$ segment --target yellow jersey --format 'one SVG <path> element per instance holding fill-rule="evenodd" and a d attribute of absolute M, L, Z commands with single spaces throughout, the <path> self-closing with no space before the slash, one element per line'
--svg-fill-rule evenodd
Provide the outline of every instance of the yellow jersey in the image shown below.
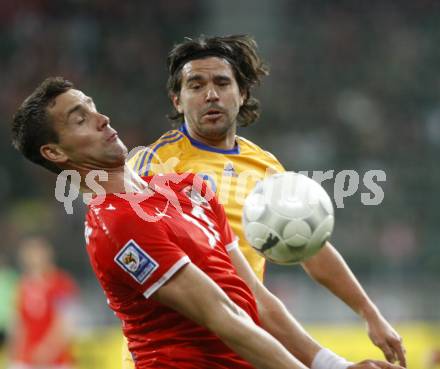
<path fill-rule="evenodd" d="M 236 135 L 236 146 L 229 150 L 219 149 L 208 146 L 196 140 L 189 135 L 184 124 L 180 129 L 166 132 L 155 142 L 146 148 L 140 149 L 127 163 L 142 176 L 148 176 L 163 173 L 180 173 L 189 172 L 198 174 L 207 181 L 217 196 L 219 201 L 225 208 L 226 214 L 233 230 L 238 237 L 241 250 L 260 280 L 263 280 L 264 268 L 264 258 L 251 248 L 245 238 L 242 228 L 242 210 L 245 198 L 259 180 L 272 173 L 284 171 L 283 167 L 274 156 L 248 140 Z"/>

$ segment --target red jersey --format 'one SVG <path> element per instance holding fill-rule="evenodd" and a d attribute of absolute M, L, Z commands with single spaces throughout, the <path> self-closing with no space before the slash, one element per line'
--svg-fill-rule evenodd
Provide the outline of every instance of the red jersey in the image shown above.
<path fill-rule="evenodd" d="M 23 342 L 20 342 L 18 351 L 14 360 L 31 365 L 33 364 L 32 357 L 34 350 L 45 337 L 55 320 L 63 313 L 63 309 L 76 298 L 77 292 L 77 288 L 72 278 L 62 271 L 55 270 L 46 274 L 43 278 L 23 277 L 18 288 L 18 315 L 22 325 L 23 333 Z M 56 365 L 71 363 L 72 361 L 71 347 L 67 347 L 51 364 Z"/>
<path fill-rule="evenodd" d="M 224 211 L 205 184 L 201 193 L 199 185 L 193 186 L 194 176 L 173 174 L 144 178 L 156 192 L 143 201 L 139 201 L 139 195 L 110 194 L 103 198 L 96 198 L 89 206 L 86 222 L 86 233 L 87 249 L 93 269 L 107 297 L 109 306 L 122 321 L 122 328 L 137 368 L 222 369 L 251 369 L 251 365 L 242 359 L 210 331 L 186 318 L 174 310 L 149 298 L 183 266 L 190 262 L 196 265 L 224 290 L 226 294 L 258 324 L 258 316 L 256 302 L 251 291 L 237 273 L 227 252 L 239 245 L 227 222 Z M 155 221 L 146 221 L 149 216 Z M 135 201 L 139 206 L 132 206 Z"/>

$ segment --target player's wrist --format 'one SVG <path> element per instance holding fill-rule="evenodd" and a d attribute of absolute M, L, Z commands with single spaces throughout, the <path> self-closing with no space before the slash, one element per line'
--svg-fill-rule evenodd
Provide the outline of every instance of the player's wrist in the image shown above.
<path fill-rule="evenodd" d="M 366 303 L 365 306 L 360 309 L 359 314 L 365 321 L 369 322 L 377 320 L 380 316 L 380 312 L 374 304 L 370 302 L 371 303 Z"/>
<path fill-rule="evenodd" d="M 339 356 L 330 350 L 323 347 L 315 356 L 313 360 L 310 369 L 346 369 L 354 363 L 348 361 L 344 358 Z"/>

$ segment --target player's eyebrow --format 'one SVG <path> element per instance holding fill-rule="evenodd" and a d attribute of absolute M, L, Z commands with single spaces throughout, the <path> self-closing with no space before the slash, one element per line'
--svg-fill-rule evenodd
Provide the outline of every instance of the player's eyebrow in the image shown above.
<path fill-rule="evenodd" d="M 198 74 L 195 74 L 191 76 L 186 80 L 186 84 L 188 84 L 192 82 L 199 82 L 204 80 L 205 79 L 202 75 Z M 220 75 L 215 75 L 213 79 L 217 82 L 226 81 L 231 81 L 231 77 L 228 76 L 224 74 L 218 74 Z"/>
<path fill-rule="evenodd" d="M 225 75 L 217 75 L 215 76 L 214 77 L 214 81 L 218 82 L 227 81 L 231 81 L 231 78 L 229 76 Z"/>
<path fill-rule="evenodd" d="M 187 84 L 196 81 L 194 82 L 199 82 L 203 80 L 204 79 L 202 75 L 198 74 L 193 74 L 195 75 L 190 76 L 186 81 Z"/>

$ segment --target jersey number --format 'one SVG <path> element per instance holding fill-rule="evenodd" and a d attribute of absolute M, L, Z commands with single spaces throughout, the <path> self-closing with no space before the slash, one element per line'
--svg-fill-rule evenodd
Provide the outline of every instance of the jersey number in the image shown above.
<path fill-rule="evenodd" d="M 201 230 L 205 234 L 208 239 L 209 247 L 214 248 L 219 240 L 220 242 L 220 235 L 216 229 L 214 224 L 208 217 L 205 213 L 203 208 L 199 206 L 194 206 L 191 212 L 191 216 L 184 213 L 182 215 L 184 219 L 193 224 Z M 204 226 L 199 220 L 199 219 L 208 225 L 208 227 Z"/>

